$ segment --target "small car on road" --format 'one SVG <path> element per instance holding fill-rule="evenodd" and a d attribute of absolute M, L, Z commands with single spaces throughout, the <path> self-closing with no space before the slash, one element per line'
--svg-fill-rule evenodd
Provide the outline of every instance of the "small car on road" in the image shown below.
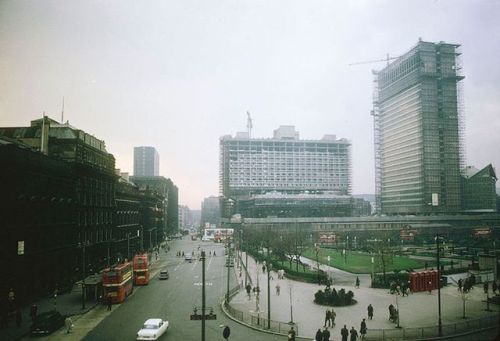
<path fill-rule="evenodd" d="M 160 271 L 159 278 L 161 280 L 165 280 L 169 278 L 169 273 L 167 269 L 164 269 Z"/>
<path fill-rule="evenodd" d="M 157 340 L 167 330 L 169 326 L 169 322 L 160 318 L 152 318 L 147 320 L 146 320 L 141 330 L 138 331 L 137 336 L 137 340 Z"/>
<path fill-rule="evenodd" d="M 60 314 L 59 312 L 55 311 L 45 312 L 37 315 L 31 328 L 31 333 L 33 336 L 44 335 L 48 335 L 54 331 L 59 329 L 64 326 L 65 317 Z"/>
<path fill-rule="evenodd" d="M 185 256 L 185 260 L 189 262 L 190 264 L 192 261 L 192 255 L 190 254 L 186 254 Z"/>

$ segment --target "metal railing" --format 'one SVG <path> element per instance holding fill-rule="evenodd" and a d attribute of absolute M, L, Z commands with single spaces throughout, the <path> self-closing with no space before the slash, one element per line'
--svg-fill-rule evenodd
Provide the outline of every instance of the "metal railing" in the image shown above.
<path fill-rule="evenodd" d="M 264 318 L 265 312 L 260 313 L 262 314 L 253 313 L 249 313 L 243 312 L 232 307 L 226 301 L 225 307 L 228 313 L 235 319 L 246 324 L 250 325 L 255 328 L 276 333 L 282 334 L 286 334 L 290 329 L 293 326 L 298 336 L 299 332 L 298 325 L 289 323 L 272 320 L 268 320 L 267 318 Z M 270 328 L 268 328 L 268 323 L 269 325 Z"/>
<path fill-rule="evenodd" d="M 387 329 L 368 329 L 365 340 L 413 340 L 433 338 L 438 337 L 438 325 L 434 326 L 415 328 Z M 482 318 L 444 325 L 442 327 L 442 336 L 449 336 L 458 335 L 477 330 L 479 330 L 498 326 L 499 315 L 491 315 Z"/>

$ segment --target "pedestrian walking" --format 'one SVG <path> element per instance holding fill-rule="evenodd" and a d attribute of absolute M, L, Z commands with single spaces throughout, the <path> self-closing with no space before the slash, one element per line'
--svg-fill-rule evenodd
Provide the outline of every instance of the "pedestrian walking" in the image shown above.
<path fill-rule="evenodd" d="M 489 290 L 489 285 L 487 281 L 485 281 L 483 285 L 483 289 L 485 294 L 487 294 Z"/>
<path fill-rule="evenodd" d="M 432 294 L 432 283 L 430 280 L 428 283 L 428 288 L 429 294 Z"/>
<path fill-rule="evenodd" d="M 335 324 L 336 313 L 332 307 L 332 309 L 330 315 L 331 325 L 332 327 L 336 325 Z"/>
<path fill-rule="evenodd" d="M 330 339 L 330 333 L 327 327 L 325 327 L 323 331 L 322 336 L 323 337 L 322 341 L 329 341 Z"/>
<path fill-rule="evenodd" d="M 280 294 L 280 287 L 279 283 L 277 284 L 276 285 L 276 295 L 279 296 Z"/>
<path fill-rule="evenodd" d="M 73 325 L 71 318 L 68 316 L 65 320 L 65 324 L 66 330 L 68 334 L 71 332 Z"/>
<path fill-rule="evenodd" d="M 108 294 L 106 298 L 107 306 L 107 310 L 110 311 L 112 310 L 112 299 L 111 294 Z"/>
<path fill-rule="evenodd" d="M 462 279 L 459 279 L 457 283 L 458 287 L 457 291 L 458 289 L 458 291 L 462 291 L 463 281 Z"/>
<path fill-rule="evenodd" d="M 324 327 L 326 327 L 328 323 L 328 328 L 329 327 L 331 327 L 331 313 L 329 309 L 326 309 L 325 316 Z"/>
<path fill-rule="evenodd" d="M 372 305 L 370 303 L 367 309 L 368 311 L 368 319 L 372 320 L 373 318 L 374 309 Z"/>
<path fill-rule="evenodd" d="M 389 312 L 389 320 L 392 322 L 394 322 L 394 311 L 395 309 L 393 305 L 391 303 L 388 308 Z"/>
<path fill-rule="evenodd" d="M 350 341 L 356 341 L 358 336 L 358 332 L 355 330 L 354 326 L 352 326 L 350 332 Z"/>
<path fill-rule="evenodd" d="M 251 289 L 252 289 L 250 284 L 247 284 L 245 288 L 248 296 L 249 301 L 251 297 Z"/>
<path fill-rule="evenodd" d="M 363 319 L 360 325 L 360 339 L 363 340 L 364 340 L 365 336 L 367 332 L 367 327 L 365 319 Z"/>
<path fill-rule="evenodd" d="M 492 281 L 492 288 L 493 294 L 497 295 L 496 294 L 496 292 L 498 288 L 497 283 L 496 281 Z"/>
<path fill-rule="evenodd" d="M 30 315 L 32 322 L 34 322 L 36 318 L 37 314 L 37 306 L 36 304 L 32 304 L 30 308 Z"/>
<path fill-rule="evenodd" d="M 20 328 L 22 321 L 22 314 L 20 309 L 17 309 L 15 316 L 16 318 L 16 324 L 18 328 Z"/>
<path fill-rule="evenodd" d="M 315 341 L 322 341 L 323 339 L 323 337 L 321 329 L 317 329 L 319 330 L 317 331 L 315 337 Z"/>
<path fill-rule="evenodd" d="M 341 335 L 342 339 L 341 340 L 343 341 L 347 341 L 348 339 L 349 334 L 349 330 L 347 328 L 345 324 L 344 326 L 341 330 Z"/>
<path fill-rule="evenodd" d="M 295 331 L 293 325 L 290 330 L 288 332 L 288 341 L 295 341 L 296 332 Z"/>
<path fill-rule="evenodd" d="M 360 284 L 359 276 L 357 276 L 356 279 L 355 287 L 358 288 L 359 288 Z"/>

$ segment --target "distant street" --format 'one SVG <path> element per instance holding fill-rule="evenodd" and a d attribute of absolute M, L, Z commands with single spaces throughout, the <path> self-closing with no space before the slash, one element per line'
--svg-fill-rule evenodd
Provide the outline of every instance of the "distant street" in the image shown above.
<path fill-rule="evenodd" d="M 223 340 L 221 325 L 229 325 L 231 329 L 230 341 L 255 339 L 257 333 L 259 340 L 284 340 L 284 337 L 269 335 L 240 325 L 226 318 L 219 307 L 220 300 L 225 295 L 227 288 L 227 269 L 225 265 L 224 249 L 222 245 L 209 242 L 191 241 L 185 239 L 171 242 L 171 249 L 166 255 L 163 251 L 161 258 L 162 266 L 158 267 L 148 286 L 142 287 L 135 291 L 122 305 L 113 307 L 113 312 L 92 330 L 87 335 L 83 340 L 133 340 L 144 321 L 149 318 L 157 317 L 167 319 L 170 323 L 169 329 L 160 340 L 201 340 L 201 321 L 190 321 L 194 306 L 201 307 L 201 263 L 198 259 L 199 252 L 203 249 L 207 252 L 206 269 L 206 307 L 214 307 L 214 312 L 217 316 L 217 320 L 206 321 L 206 340 Z M 193 262 L 189 263 L 182 258 L 176 257 L 176 251 L 195 252 L 197 256 L 193 258 Z M 159 281 L 157 274 L 162 267 L 168 268 L 171 279 Z M 236 286 L 233 268 L 231 267 L 230 287 Z M 216 257 L 209 256 L 209 252 L 216 251 Z"/>

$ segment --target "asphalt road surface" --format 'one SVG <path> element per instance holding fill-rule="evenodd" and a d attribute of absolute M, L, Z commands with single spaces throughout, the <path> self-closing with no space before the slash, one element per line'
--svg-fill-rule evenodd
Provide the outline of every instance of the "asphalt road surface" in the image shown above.
<path fill-rule="evenodd" d="M 223 245 L 210 242 L 193 241 L 185 239 L 170 242 L 171 248 L 168 253 L 162 252 L 160 260 L 161 264 L 152 274 L 149 285 L 135 289 L 133 294 L 121 305 L 113 307 L 113 312 L 92 330 L 87 335 L 84 339 L 89 341 L 104 340 L 135 340 L 137 332 L 147 318 L 161 318 L 170 322 L 169 330 L 158 340 L 201 340 L 201 321 L 191 321 L 190 316 L 193 312 L 194 307 L 201 307 L 202 299 L 202 263 L 199 259 L 199 252 L 204 249 L 207 255 L 205 264 L 206 290 L 206 307 L 213 307 L 217 320 L 206 320 L 205 341 L 224 340 L 222 336 L 223 326 L 228 325 L 231 330 L 230 341 L 266 340 L 286 340 L 286 337 L 267 334 L 243 326 L 227 318 L 221 310 L 219 304 L 227 289 L 227 268 L 225 264 L 224 249 Z M 175 256 L 178 250 L 187 253 L 195 253 L 192 263 L 187 262 L 184 258 Z M 167 280 L 158 280 L 158 273 L 161 268 L 168 268 L 171 277 Z M 232 267 L 230 271 L 230 289 L 236 285 L 236 278 Z M 210 256 L 214 251 L 217 256 Z"/>

